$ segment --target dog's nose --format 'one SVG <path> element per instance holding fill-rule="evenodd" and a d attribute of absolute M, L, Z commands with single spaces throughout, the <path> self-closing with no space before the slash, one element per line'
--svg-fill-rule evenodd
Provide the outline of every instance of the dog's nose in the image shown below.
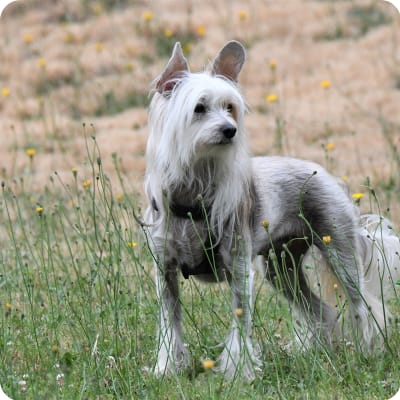
<path fill-rule="evenodd" d="M 225 124 L 227 125 L 222 126 L 221 131 L 224 136 L 226 139 L 230 139 L 234 137 L 236 133 L 236 127 L 230 124 Z"/>

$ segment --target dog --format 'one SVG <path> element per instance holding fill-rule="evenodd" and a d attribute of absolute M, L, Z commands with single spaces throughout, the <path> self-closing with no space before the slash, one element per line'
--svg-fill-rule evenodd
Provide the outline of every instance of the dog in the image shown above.
<path fill-rule="evenodd" d="M 238 88 L 238 76 L 245 61 L 245 49 L 238 41 L 230 41 L 220 51 L 204 72 L 191 73 L 179 42 L 175 45 L 167 65 L 155 82 L 149 109 L 149 134 L 146 152 L 145 190 L 148 202 L 144 217 L 154 262 L 156 289 L 160 306 L 157 337 L 158 342 L 157 361 L 153 372 L 158 376 L 179 372 L 191 365 L 183 337 L 178 281 L 181 273 L 184 278 L 194 277 L 206 282 L 228 281 L 232 295 L 232 321 L 221 353 L 214 369 L 223 373 L 228 381 L 240 374 L 251 382 L 261 365 L 259 353 L 251 341 L 252 316 L 254 304 L 253 286 L 255 270 L 251 263 L 258 257 L 263 257 L 263 268 L 266 279 L 284 294 L 305 322 L 308 345 L 333 344 L 336 336 L 350 335 L 362 350 L 370 350 L 387 335 L 388 313 L 377 295 L 378 290 L 367 292 L 366 273 L 375 267 L 371 264 L 384 260 L 383 254 L 390 252 L 390 259 L 399 259 L 399 239 L 393 235 L 393 244 L 388 247 L 383 246 L 387 227 L 375 220 L 378 241 L 362 231 L 358 209 L 341 183 L 317 164 L 288 157 L 250 157 L 244 120 L 246 104 Z M 305 272 L 304 263 L 316 251 L 319 255 L 312 258 L 317 269 L 319 259 L 328 267 L 320 271 L 324 283 L 317 291 Z M 346 298 L 346 311 L 339 311 L 334 306 L 334 298 L 324 297 L 322 292 L 337 281 Z M 349 329 L 344 331 L 340 321 L 344 313 Z M 391 272 L 385 268 L 385 278 Z M 329 273 L 333 279 L 323 279 Z"/>

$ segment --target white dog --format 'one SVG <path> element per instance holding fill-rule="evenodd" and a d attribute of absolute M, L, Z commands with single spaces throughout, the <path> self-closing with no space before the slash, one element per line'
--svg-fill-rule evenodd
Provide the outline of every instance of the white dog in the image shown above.
<path fill-rule="evenodd" d="M 284 293 L 287 298 L 304 317 L 307 324 L 309 342 L 331 344 L 335 336 L 342 334 L 340 313 L 312 288 L 302 268 L 304 255 L 316 248 L 328 267 L 328 271 L 340 285 L 347 300 L 346 320 L 350 328 L 346 330 L 361 348 L 370 350 L 379 337 L 386 336 L 385 310 L 375 291 L 368 293 L 365 281 L 365 271 L 369 271 L 367 254 L 375 242 L 362 239 L 358 212 L 343 186 L 320 166 L 311 162 L 281 157 L 249 157 L 244 119 L 245 103 L 237 87 L 237 78 L 245 59 L 245 50 L 239 42 L 231 41 L 226 44 L 205 72 L 191 74 L 179 43 L 175 45 L 172 55 L 165 69 L 157 80 L 149 111 L 149 132 L 145 186 L 149 204 L 145 214 L 145 221 L 150 227 L 151 248 L 154 255 L 157 291 L 160 306 L 156 376 L 179 371 L 189 365 L 189 356 L 183 340 L 178 279 L 181 272 L 186 279 L 192 275 L 205 281 L 228 281 L 232 291 L 232 323 L 216 368 L 231 380 L 238 372 L 250 381 L 261 363 L 251 341 L 253 298 L 253 277 L 252 260 L 259 255 L 264 255 L 267 279 Z M 398 260 L 399 240 L 389 248 L 390 258 Z"/>

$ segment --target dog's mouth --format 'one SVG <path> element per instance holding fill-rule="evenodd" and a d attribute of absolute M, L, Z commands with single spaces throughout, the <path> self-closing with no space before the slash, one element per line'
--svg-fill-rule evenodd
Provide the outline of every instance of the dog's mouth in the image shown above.
<path fill-rule="evenodd" d="M 233 143 L 233 138 L 224 138 L 220 139 L 218 142 L 214 143 L 218 146 L 223 146 L 228 145 Z"/>

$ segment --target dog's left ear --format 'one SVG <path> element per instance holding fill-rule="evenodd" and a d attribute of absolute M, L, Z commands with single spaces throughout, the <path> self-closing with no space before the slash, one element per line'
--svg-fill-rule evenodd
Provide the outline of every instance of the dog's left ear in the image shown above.
<path fill-rule="evenodd" d="M 243 46 L 240 42 L 236 41 L 230 41 L 222 48 L 214 60 L 211 65 L 211 73 L 215 75 L 220 75 L 224 76 L 233 82 L 237 82 L 239 73 L 240 72 L 245 60 L 245 50 Z"/>
<path fill-rule="evenodd" d="M 177 82 L 180 76 L 189 70 L 188 64 L 186 59 L 183 54 L 182 48 L 180 43 L 177 41 L 173 49 L 171 57 L 166 66 L 164 70 L 158 79 L 156 83 L 156 87 L 157 91 L 163 94 L 168 93 L 173 89 Z"/>

